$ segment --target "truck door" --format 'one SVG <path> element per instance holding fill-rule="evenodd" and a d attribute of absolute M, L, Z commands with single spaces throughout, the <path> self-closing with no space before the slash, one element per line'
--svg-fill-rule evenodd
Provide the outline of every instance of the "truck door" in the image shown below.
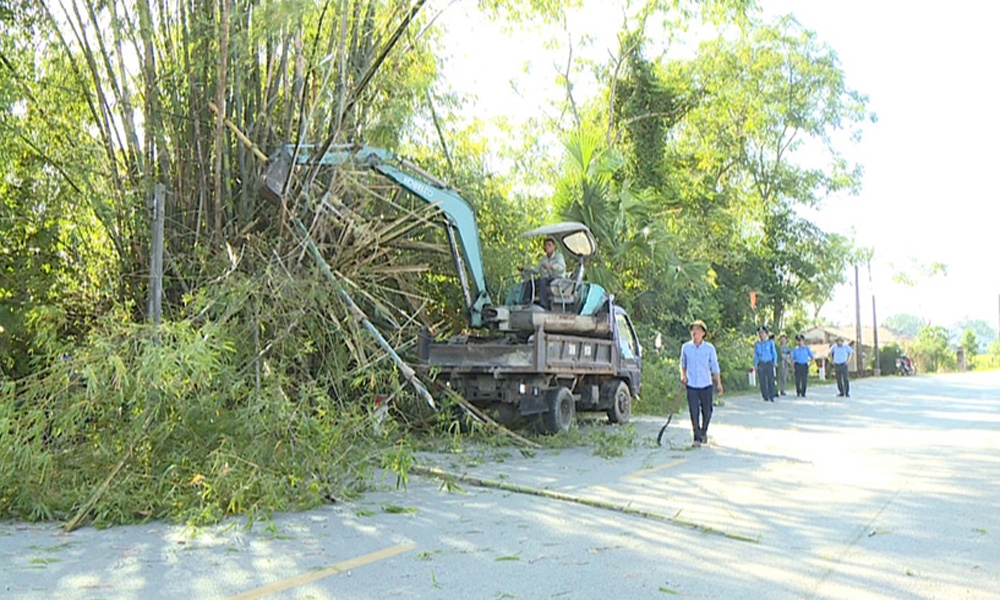
<path fill-rule="evenodd" d="M 623 309 L 615 306 L 615 336 L 618 346 L 619 361 L 618 370 L 621 376 L 631 381 L 632 393 L 637 396 L 640 392 L 641 382 L 641 348 L 630 319 Z"/>

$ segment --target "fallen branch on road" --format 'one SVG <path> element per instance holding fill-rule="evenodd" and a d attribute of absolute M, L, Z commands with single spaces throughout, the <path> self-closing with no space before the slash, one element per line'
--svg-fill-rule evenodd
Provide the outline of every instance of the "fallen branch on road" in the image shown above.
<path fill-rule="evenodd" d="M 590 507 L 612 511 L 679 526 L 706 534 L 710 534 L 745 542 L 760 543 L 760 535 L 752 536 L 724 531 L 710 526 L 695 523 L 675 516 L 671 517 L 650 511 L 593 499 L 501 481 L 490 480 L 463 474 L 453 473 L 433 467 L 418 466 L 410 467 L 409 473 L 441 480 L 450 483 L 462 483 L 474 486 L 530 495 L 579 504 Z"/>

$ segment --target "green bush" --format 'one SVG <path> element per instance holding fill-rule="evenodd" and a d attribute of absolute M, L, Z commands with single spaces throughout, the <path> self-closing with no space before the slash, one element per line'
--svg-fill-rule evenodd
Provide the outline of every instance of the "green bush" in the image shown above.
<path fill-rule="evenodd" d="M 680 381 L 679 362 L 679 351 L 677 356 L 662 351 L 643 354 L 643 378 L 641 400 L 634 404 L 634 411 L 639 414 L 656 415 L 663 416 L 677 412 L 685 403 L 684 391 Z"/>
<path fill-rule="evenodd" d="M 0 515 L 30 520 L 63 520 L 74 516 L 114 473 L 90 514 L 95 525 L 104 526 L 156 518 L 200 524 L 214 522 L 227 515 L 265 516 L 274 511 L 313 507 L 331 498 L 346 497 L 370 486 L 373 472 L 381 465 L 406 469 L 407 445 L 400 445 L 391 419 L 375 426 L 372 395 L 391 392 L 397 379 L 390 364 L 374 355 L 369 363 L 360 362 L 348 347 L 360 348 L 365 338 L 349 321 L 331 313 L 328 295 L 309 281 L 284 280 L 282 293 L 294 309 L 260 311 L 269 294 L 260 280 L 238 280 L 234 274 L 228 283 L 211 290 L 211 295 L 192 299 L 190 318 L 153 327 L 130 324 L 126 319 L 106 320 L 69 354 L 50 357 L 46 368 L 29 377 L 3 386 L 0 398 Z"/>
<path fill-rule="evenodd" d="M 882 375 L 886 375 L 897 374 L 898 370 L 896 364 L 897 359 L 905 354 L 903 348 L 899 345 L 895 343 L 890 343 L 880 348 L 879 353 L 879 366 Z"/>

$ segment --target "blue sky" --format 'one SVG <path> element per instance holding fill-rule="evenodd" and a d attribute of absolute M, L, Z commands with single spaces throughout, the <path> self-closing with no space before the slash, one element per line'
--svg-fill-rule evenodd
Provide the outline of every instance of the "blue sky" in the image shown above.
<path fill-rule="evenodd" d="M 897 313 L 913 313 L 945 327 L 965 318 L 982 319 L 997 327 L 1000 298 L 1000 275 L 992 264 L 1000 220 L 994 174 L 1000 161 L 1000 109 L 998 77 L 1000 4 L 984 0 L 956 0 L 946 3 L 875 0 L 760 0 L 765 15 L 791 14 L 837 52 L 849 86 L 867 95 L 879 122 L 867 126 L 861 144 L 841 147 L 849 157 L 865 166 L 864 188 L 858 196 L 830 197 L 813 217 L 824 230 L 852 235 L 859 244 L 875 248 L 871 286 L 862 270 L 862 321 L 871 323 L 871 292 L 875 290 L 880 318 Z M 517 121 L 527 115 L 553 111 L 551 103 L 563 94 L 555 82 L 556 68 L 566 60 L 566 49 L 543 47 L 553 32 L 541 30 L 509 32 L 475 21 L 471 2 L 459 2 L 446 8 L 440 21 L 447 29 L 445 74 L 454 90 L 477 97 L 469 108 L 482 118 L 501 116 Z M 592 2 L 569 20 L 576 56 L 605 61 L 620 21 L 615 2 Z M 854 320 L 854 281 L 836 293 L 822 313 L 825 318 L 849 324 Z M 936 262 L 947 264 L 947 276 L 920 277 L 919 266 Z M 917 284 L 911 287 L 893 283 L 893 273 L 907 272 Z M 585 34 L 596 39 L 587 49 L 579 44 Z M 587 94 L 587 83 L 581 74 L 578 94 Z"/>

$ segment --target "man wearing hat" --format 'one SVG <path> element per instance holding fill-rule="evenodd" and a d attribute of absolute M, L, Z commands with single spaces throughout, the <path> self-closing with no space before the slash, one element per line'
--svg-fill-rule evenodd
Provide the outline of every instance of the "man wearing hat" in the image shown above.
<path fill-rule="evenodd" d="M 759 340 L 754 344 L 754 366 L 758 375 L 758 379 L 761 392 L 764 401 L 774 402 L 775 394 L 775 366 L 777 362 L 777 351 L 773 340 L 769 339 L 766 326 L 760 326 L 757 331 Z"/>
<path fill-rule="evenodd" d="M 694 320 L 689 327 L 691 341 L 684 343 L 681 350 L 680 364 L 681 382 L 685 385 L 694 439 L 693 445 L 697 447 L 708 443 L 707 429 L 712 416 L 713 404 L 713 379 L 717 393 L 721 396 L 723 392 L 719 363 L 715 347 L 704 339 L 708 330 L 703 320 Z"/>
<path fill-rule="evenodd" d="M 814 355 L 810 348 L 805 345 L 804 335 L 798 334 L 795 336 L 796 346 L 791 350 L 790 355 L 794 370 L 794 378 L 797 397 L 806 397 L 806 393 L 810 361 L 814 359 Z"/>
<path fill-rule="evenodd" d="M 829 349 L 829 355 L 833 363 L 835 372 L 838 389 L 838 397 L 849 397 L 849 393 L 850 387 L 849 383 L 848 364 L 850 358 L 854 351 L 850 345 L 846 345 L 843 337 L 838 337 L 835 344 Z"/>

